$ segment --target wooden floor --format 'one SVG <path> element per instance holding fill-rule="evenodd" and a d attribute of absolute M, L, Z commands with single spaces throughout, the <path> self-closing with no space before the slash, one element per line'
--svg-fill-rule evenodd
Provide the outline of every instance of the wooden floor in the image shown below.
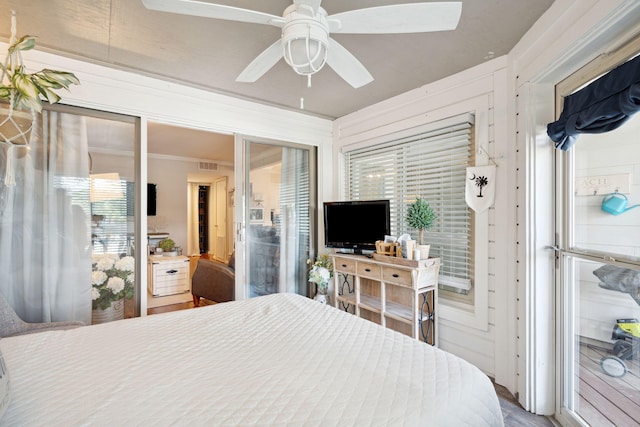
<path fill-rule="evenodd" d="M 633 360 L 625 361 L 628 371 L 624 376 L 617 378 L 606 375 L 600 367 L 600 360 L 605 356 L 611 356 L 610 352 L 593 345 L 582 344 L 580 350 L 579 388 L 576 412 L 591 426 L 617 426 L 640 427 L 640 364 L 637 357 Z"/>
<path fill-rule="evenodd" d="M 162 313 L 180 310 L 194 308 L 194 303 L 191 301 L 188 302 L 180 303 L 163 306 L 152 308 L 147 308 L 147 314 L 149 315 Z M 211 301 L 201 298 L 199 306 L 200 307 L 208 305 L 216 304 L 215 302 Z"/>
<path fill-rule="evenodd" d="M 524 427 L 553 426 L 554 424 L 546 417 L 534 415 L 524 410 L 506 388 L 495 384 L 496 391 L 500 402 L 505 423 L 505 427 Z M 180 310 L 194 308 L 193 302 L 182 303 L 148 309 L 148 315 Z M 201 299 L 199 306 L 207 305 L 216 303 Z"/>
<path fill-rule="evenodd" d="M 548 417 L 536 415 L 526 411 L 521 407 L 517 401 L 505 387 L 494 384 L 500 403 L 504 420 L 505 427 L 540 427 L 553 426 L 555 425 Z"/>

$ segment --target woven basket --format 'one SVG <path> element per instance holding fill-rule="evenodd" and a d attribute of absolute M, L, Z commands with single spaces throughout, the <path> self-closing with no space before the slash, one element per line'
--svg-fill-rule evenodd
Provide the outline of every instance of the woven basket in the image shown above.
<path fill-rule="evenodd" d="M 9 142 L 16 145 L 28 145 L 33 124 L 33 116 L 31 112 L 18 111 L 14 110 L 10 110 L 6 104 L 0 102 L 0 139 L 5 142 Z"/>
<path fill-rule="evenodd" d="M 377 240 L 375 246 L 376 244 L 376 253 L 383 255 L 392 256 L 396 256 L 398 249 L 400 246 L 398 242 L 390 243 L 386 243 L 380 240 Z"/>

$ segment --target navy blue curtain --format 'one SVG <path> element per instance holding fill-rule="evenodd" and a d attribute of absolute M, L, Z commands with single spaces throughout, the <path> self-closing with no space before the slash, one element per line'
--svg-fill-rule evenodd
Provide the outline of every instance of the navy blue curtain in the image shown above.
<path fill-rule="evenodd" d="M 559 119 L 547 125 L 547 134 L 555 143 L 556 149 L 568 150 L 575 142 L 579 133 L 602 133 L 610 131 L 619 127 L 635 113 L 640 110 L 640 55 L 612 70 L 578 91 L 565 98 L 563 110 Z"/>

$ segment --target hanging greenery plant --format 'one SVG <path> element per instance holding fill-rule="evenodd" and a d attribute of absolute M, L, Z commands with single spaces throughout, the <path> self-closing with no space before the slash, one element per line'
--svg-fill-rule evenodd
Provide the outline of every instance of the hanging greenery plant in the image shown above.
<path fill-rule="evenodd" d="M 6 62 L 0 65 L 2 69 L 2 83 L 0 87 L 0 98 L 10 103 L 12 109 L 23 110 L 32 110 L 38 112 L 42 111 L 42 99 L 54 104 L 62 98 L 55 92 L 60 89 L 68 89 L 70 85 L 80 83 L 74 73 L 49 69 L 45 69 L 32 73 L 28 73 L 22 62 L 21 52 L 33 49 L 36 44 L 36 36 L 27 35 L 10 43 L 8 50 Z"/>
<path fill-rule="evenodd" d="M 36 113 L 42 112 L 42 102 L 57 103 L 61 98 L 56 91 L 60 89 L 68 89 L 70 85 L 80 83 L 78 78 L 72 73 L 58 70 L 45 69 L 32 73 L 28 73 L 23 63 L 21 52 L 33 49 L 36 44 L 36 37 L 28 35 L 16 39 L 16 13 L 12 10 L 11 25 L 11 35 L 5 63 L 0 64 L 1 73 L 0 80 L 0 144 L 6 144 L 7 154 L 7 162 L 5 166 L 5 176 L 3 182 L 5 186 L 14 186 L 15 182 L 13 170 L 14 152 L 18 147 L 25 147 L 27 151 L 31 133 Z"/>
<path fill-rule="evenodd" d="M 428 230 L 433 224 L 437 217 L 436 213 L 426 200 L 420 197 L 417 197 L 416 201 L 409 206 L 406 217 L 406 221 L 409 226 L 410 227 L 419 231 L 419 244 L 424 244 L 423 237 L 424 230 Z"/>

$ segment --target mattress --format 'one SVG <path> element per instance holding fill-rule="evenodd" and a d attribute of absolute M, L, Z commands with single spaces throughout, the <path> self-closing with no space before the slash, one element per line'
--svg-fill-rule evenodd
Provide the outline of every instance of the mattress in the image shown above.
<path fill-rule="evenodd" d="M 0 424 L 21 426 L 216 425 L 290 425 L 331 426 L 351 425 L 503 426 L 503 421 L 498 400 L 490 380 L 476 367 L 453 355 L 339 310 L 293 294 L 277 294 L 257 298 L 61 331 L 52 331 L 0 339 L 0 350 L 4 356 L 11 383 L 11 403 Z"/>

